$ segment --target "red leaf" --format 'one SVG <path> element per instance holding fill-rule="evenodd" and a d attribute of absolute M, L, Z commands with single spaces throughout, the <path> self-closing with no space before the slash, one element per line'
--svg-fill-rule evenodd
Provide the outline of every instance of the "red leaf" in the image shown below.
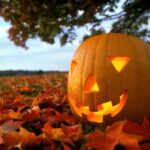
<path fill-rule="evenodd" d="M 49 121 L 52 121 L 50 122 L 56 121 L 57 123 L 64 122 L 70 124 L 68 125 L 72 125 L 76 123 L 77 121 L 75 117 L 74 116 L 70 116 L 66 113 L 60 113 L 57 111 L 55 111 L 55 115 L 53 115 L 49 116 Z"/>
<path fill-rule="evenodd" d="M 69 146 L 63 143 L 63 150 L 72 150 Z"/>
<path fill-rule="evenodd" d="M 146 143 L 144 144 L 141 145 L 141 150 L 150 150 L 150 143 Z"/>
<path fill-rule="evenodd" d="M 144 117 L 144 119 L 142 125 L 143 127 L 148 128 L 150 129 L 150 125 L 149 121 L 147 117 Z"/>
<path fill-rule="evenodd" d="M 146 138 L 150 139 L 150 128 L 147 128 L 147 124 L 146 126 L 145 123 L 142 125 L 140 125 L 136 123 L 130 121 L 126 121 L 123 127 L 123 131 L 131 134 L 135 134 L 140 135 Z"/>
<path fill-rule="evenodd" d="M 35 120 L 40 118 L 40 114 L 38 110 L 30 110 L 26 112 L 22 115 L 22 120 L 26 121 L 26 122 Z"/>
<path fill-rule="evenodd" d="M 102 150 L 113 150 L 116 144 L 117 144 L 117 140 L 116 142 L 115 138 L 111 138 L 107 136 L 102 132 L 98 130 L 94 131 L 96 132 L 92 132 L 86 135 L 85 136 L 85 141 L 86 143 L 82 145 L 81 150 L 85 150 L 95 148 L 93 149 Z"/>
<path fill-rule="evenodd" d="M 2 137 L 0 135 L 0 145 L 4 143 L 4 141 Z"/>

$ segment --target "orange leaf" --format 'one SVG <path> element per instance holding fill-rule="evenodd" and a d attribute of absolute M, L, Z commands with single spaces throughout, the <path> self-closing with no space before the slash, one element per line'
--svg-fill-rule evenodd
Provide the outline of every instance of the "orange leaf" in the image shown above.
<path fill-rule="evenodd" d="M 68 126 L 62 124 L 62 127 L 61 125 L 63 133 L 65 134 L 65 138 L 67 138 L 71 140 L 72 141 L 80 140 L 79 139 L 81 136 L 81 126 L 80 125 Z"/>
<path fill-rule="evenodd" d="M 20 130 L 19 134 L 21 137 L 22 138 L 21 143 L 23 145 L 36 145 L 43 141 L 45 139 L 43 137 L 39 135 L 40 136 L 37 136 L 33 133 L 28 131 L 25 129 L 21 127 L 20 126 Z"/>
<path fill-rule="evenodd" d="M 12 131 L 13 132 L 5 133 L 3 134 L 4 144 L 8 146 L 15 145 L 17 145 L 19 143 L 21 143 L 19 142 L 23 139 L 22 138 L 19 134 L 18 132 Z"/>
<path fill-rule="evenodd" d="M 127 132 L 124 130 L 124 126 L 128 127 L 126 126 L 130 124 L 130 122 L 128 121 L 120 121 L 118 122 L 117 122 L 113 124 L 109 127 L 108 127 L 106 131 L 106 135 L 111 138 L 113 138 L 117 140 L 117 144 L 119 144 L 123 145 L 126 149 L 131 150 L 139 150 L 141 149 L 139 143 L 141 141 L 145 139 L 146 138 L 141 135 L 134 133 L 135 134 Z M 134 131 L 134 127 L 133 125 L 132 128 Z M 134 126 L 136 127 L 138 126 L 136 125 Z"/>
<path fill-rule="evenodd" d="M 41 136 L 36 136 L 36 135 L 32 133 L 28 135 L 29 136 L 24 137 L 22 141 L 20 142 L 24 145 L 29 145 L 27 146 L 31 145 L 29 146 L 33 145 L 37 145 L 45 140 L 43 139 L 45 138 L 39 137 Z"/>
<path fill-rule="evenodd" d="M 48 121 L 44 126 L 42 130 L 44 134 L 45 134 L 47 139 L 50 140 L 63 140 L 65 136 L 61 128 L 52 128 L 52 127 Z"/>

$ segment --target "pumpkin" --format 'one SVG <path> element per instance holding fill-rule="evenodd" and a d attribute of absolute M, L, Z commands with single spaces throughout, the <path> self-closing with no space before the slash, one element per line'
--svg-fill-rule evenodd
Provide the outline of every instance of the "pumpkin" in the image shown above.
<path fill-rule="evenodd" d="M 150 116 L 150 45 L 146 43 L 142 40 L 133 36 L 125 35 L 118 33 L 107 33 L 105 34 L 97 35 L 90 38 L 84 41 L 79 47 L 76 51 L 72 59 L 69 72 L 68 79 L 68 94 L 70 107 L 72 112 L 78 116 L 86 118 L 89 121 L 94 122 L 101 123 L 106 121 L 111 122 L 122 119 L 129 119 L 135 121 L 142 120 L 144 116 Z"/>

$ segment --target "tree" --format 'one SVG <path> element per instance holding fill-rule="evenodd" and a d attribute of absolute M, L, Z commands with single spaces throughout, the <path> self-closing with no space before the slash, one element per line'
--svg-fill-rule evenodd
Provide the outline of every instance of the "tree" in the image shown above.
<path fill-rule="evenodd" d="M 0 0 L 0 16 L 4 18 L 4 19 L 12 24 L 9 30 L 9 37 L 16 45 L 21 46 L 26 48 L 26 42 L 29 38 L 33 38 L 40 37 L 42 40 L 52 44 L 55 42 L 57 36 L 60 40 L 61 45 L 71 42 L 76 38 L 76 31 L 79 27 L 83 27 L 88 26 L 91 33 L 91 35 L 100 33 L 105 31 L 101 25 L 102 22 L 108 20 L 114 20 L 111 31 L 114 32 L 119 32 L 127 34 L 132 34 L 140 37 L 150 42 L 150 30 L 148 27 L 148 23 L 150 15 L 150 9 L 149 0 L 125 0 L 122 6 L 122 10 L 119 12 L 115 11 L 118 6 L 118 3 L 122 0 Z"/>

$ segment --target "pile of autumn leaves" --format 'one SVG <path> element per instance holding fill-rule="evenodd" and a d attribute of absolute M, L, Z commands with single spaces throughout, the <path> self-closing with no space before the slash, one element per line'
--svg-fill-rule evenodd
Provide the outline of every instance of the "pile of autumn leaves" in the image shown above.
<path fill-rule="evenodd" d="M 67 96 L 67 91 L 66 87 L 67 83 L 67 73 L 57 73 L 55 74 L 49 74 L 33 76 L 21 76 L 0 78 L 0 150 L 79 150 L 139 150 L 150 150 L 150 130 L 149 121 L 145 118 L 142 124 L 134 123 L 128 120 L 117 122 L 108 127 L 102 130 L 102 126 L 80 121 L 75 118 L 71 113 L 68 105 Z"/>

